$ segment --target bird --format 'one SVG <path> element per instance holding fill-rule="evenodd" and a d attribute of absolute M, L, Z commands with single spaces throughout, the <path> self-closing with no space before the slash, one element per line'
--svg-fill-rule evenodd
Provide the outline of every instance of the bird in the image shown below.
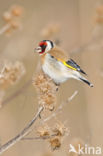
<path fill-rule="evenodd" d="M 69 79 L 75 79 L 83 82 L 87 84 L 91 87 L 93 87 L 93 84 L 86 79 L 83 75 L 87 75 L 81 68 L 73 59 L 69 58 L 68 57 L 66 52 L 57 46 L 56 46 L 54 42 L 50 40 L 42 40 L 39 44 L 35 49 L 35 52 L 39 53 L 41 62 L 41 67 L 44 73 L 45 74 L 50 77 L 57 86 L 58 86 L 62 83 L 63 83 Z"/>

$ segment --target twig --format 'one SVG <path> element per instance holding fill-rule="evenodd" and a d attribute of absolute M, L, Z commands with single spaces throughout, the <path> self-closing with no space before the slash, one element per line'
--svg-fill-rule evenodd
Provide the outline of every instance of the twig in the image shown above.
<path fill-rule="evenodd" d="M 22 140 L 26 139 L 24 137 L 30 132 L 31 132 L 32 129 L 31 128 L 37 119 L 40 115 L 41 111 L 42 112 L 44 108 L 42 105 L 38 110 L 38 111 L 34 117 L 22 131 L 16 136 L 0 147 L 0 154 L 1 154 L 17 143 L 19 141 L 22 139 Z M 47 118 L 42 121 L 45 122 L 49 120 L 53 117 L 56 116 L 59 111 L 69 102 L 77 95 L 78 91 L 76 91 L 71 95 L 73 96 L 69 97 L 67 101 L 58 107 L 58 109 L 51 115 Z M 35 139 L 40 139 L 36 137 Z"/>
<path fill-rule="evenodd" d="M 0 31 L 0 35 L 1 35 L 7 31 L 11 26 L 10 24 L 7 24 L 1 28 Z"/>
<path fill-rule="evenodd" d="M 67 103 L 72 101 L 75 96 L 77 95 L 78 91 L 76 91 L 65 101 L 67 102 L 65 102 L 61 105 L 60 105 L 56 111 L 51 115 L 45 119 L 44 118 L 43 123 L 49 120 L 53 117 L 57 115 L 58 112 L 59 114 L 59 112 Z M 41 136 L 37 137 L 25 137 L 21 139 L 23 140 L 30 140 L 43 139 L 47 139 L 51 137 L 56 136 L 54 134 L 50 136 L 46 136 L 40 137 Z M 42 122 L 42 121 L 41 120 L 41 122 Z"/>
<path fill-rule="evenodd" d="M 75 96 L 77 95 L 78 91 L 76 90 L 63 104 L 61 104 L 55 112 L 45 119 L 42 121 L 44 122 L 40 121 L 43 123 L 46 122 L 54 117 L 58 114 L 61 109 L 62 111 L 62 109 L 67 103 L 72 101 Z M 50 136 L 46 136 L 40 137 L 41 136 L 35 137 L 25 137 L 21 139 L 23 140 L 34 140 L 43 139 L 47 139 L 55 136 L 55 134 L 54 134 Z"/>
<path fill-rule="evenodd" d="M 72 96 L 67 99 L 66 102 L 64 102 L 59 106 L 57 110 L 48 117 L 42 121 L 43 123 L 46 122 L 57 115 L 60 111 L 61 109 L 62 111 L 62 109 L 67 103 L 72 101 L 73 98 L 77 95 L 78 91 L 76 90 L 72 95 Z"/>
<path fill-rule="evenodd" d="M 72 96 L 67 99 L 67 102 L 69 102 L 77 95 L 78 91 L 76 90 L 72 95 Z"/>
<path fill-rule="evenodd" d="M 34 117 L 33 118 L 23 130 L 16 136 L 0 147 L 0 154 L 1 154 L 11 147 L 12 146 L 14 145 L 19 141 L 25 136 L 32 130 L 31 128 L 39 116 L 42 111 L 43 111 L 44 107 L 42 106 L 40 107 L 39 107 L 38 111 Z"/>
<path fill-rule="evenodd" d="M 21 139 L 23 140 L 34 140 L 45 139 L 49 139 L 55 136 L 57 136 L 57 134 L 53 134 L 49 136 L 44 136 L 40 137 L 42 136 L 34 137 L 25 137 Z"/>

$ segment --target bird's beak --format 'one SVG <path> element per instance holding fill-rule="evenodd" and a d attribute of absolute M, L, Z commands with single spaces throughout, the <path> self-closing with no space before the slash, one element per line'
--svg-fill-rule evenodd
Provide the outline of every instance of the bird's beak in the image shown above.
<path fill-rule="evenodd" d="M 42 49 L 39 45 L 38 47 L 34 49 L 34 52 L 38 52 L 38 53 L 42 51 Z"/>

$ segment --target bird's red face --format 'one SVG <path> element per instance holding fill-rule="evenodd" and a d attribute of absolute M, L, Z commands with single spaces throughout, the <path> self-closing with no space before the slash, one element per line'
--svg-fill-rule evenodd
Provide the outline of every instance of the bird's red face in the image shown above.
<path fill-rule="evenodd" d="M 39 54 L 43 54 L 51 50 L 54 46 L 53 42 L 49 40 L 44 40 L 40 42 L 38 47 L 34 49 L 36 50 L 35 51 L 39 53 Z"/>

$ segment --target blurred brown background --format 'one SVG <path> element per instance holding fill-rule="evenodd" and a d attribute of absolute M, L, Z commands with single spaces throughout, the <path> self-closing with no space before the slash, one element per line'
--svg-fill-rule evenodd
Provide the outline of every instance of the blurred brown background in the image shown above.
<path fill-rule="evenodd" d="M 70 135 L 64 139 L 64 144 L 59 150 L 52 152 L 47 142 L 42 140 L 21 141 L 4 153 L 3 152 L 3 156 L 23 156 L 21 155 L 30 156 L 45 156 L 49 155 L 58 156 L 63 156 L 68 155 L 69 148 L 69 144 L 73 139 L 84 140 L 82 141 L 89 144 L 92 146 L 98 146 L 102 147 L 103 143 L 103 117 L 102 119 L 103 111 L 103 60 L 102 62 L 103 55 L 102 50 L 103 52 L 103 28 L 102 9 L 98 11 L 98 7 L 103 5 L 103 0 L 55 0 L 42 0 L 44 1 L 38 0 L 7 0 L 0 0 L 0 26 L 1 30 L 5 23 L 2 18 L 4 12 L 10 9 L 14 5 L 20 5 L 23 9 L 23 13 L 20 18 L 20 22 L 21 26 L 20 29 L 14 30 L 13 32 L 5 33 L 0 34 L 0 60 L 2 65 L 3 60 L 8 60 L 14 62 L 17 60 L 23 62 L 26 69 L 26 73 L 24 77 L 15 85 L 7 89 L 4 100 L 10 96 L 25 84 L 29 80 L 31 79 L 33 75 L 36 71 L 37 65 L 39 61 L 39 56 L 34 53 L 34 49 L 37 45 L 39 41 L 43 39 L 47 39 L 45 30 L 49 29 L 50 25 L 54 25 L 53 27 L 57 29 L 55 33 L 49 37 L 47 37 L 55 41 L 59 41 L 59 45 L 69 53 L 74 60 L 86 71 L 88 75 L 88 79 L 94 84 L 94 88 L 90 88 L 86 85 L 82 83 L 75 80 L 70 80 L 62 85 L 57 95 L 58 99 L 58 105 L 72 95 L 75 90 L 78 90 L 78 94 L 63 110 L 63 115 L 59 116 L 59 117 L 62 122 L 66 122 L 66 126 L 70 129 Z M 20 94 L 11 100 L 6 103 L 0 110 L 0 144 L 3 144 L 20 132 L 25 126 L 32 118 L 38 107 L 37 94 L 35 89 L 31 83 Z M 72 50 L 80 48 L 78 52 L 71 53 Z M 34 134 L 30 135 L 33 136 Z"/>

